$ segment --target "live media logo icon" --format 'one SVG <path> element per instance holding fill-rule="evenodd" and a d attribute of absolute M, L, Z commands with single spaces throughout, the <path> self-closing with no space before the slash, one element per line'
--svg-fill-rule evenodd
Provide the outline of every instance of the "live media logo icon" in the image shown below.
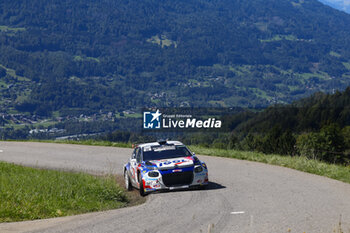
<path fill-rule="evenodd" d="M 161 114 L 158 109 L 156 112 L 144 112 L 143 115 L 143 128 L 146 129 L 160 129 L 161 127 Z"/>

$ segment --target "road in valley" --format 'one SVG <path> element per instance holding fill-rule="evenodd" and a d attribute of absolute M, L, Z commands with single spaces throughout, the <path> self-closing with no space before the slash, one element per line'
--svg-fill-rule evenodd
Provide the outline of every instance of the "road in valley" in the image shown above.
<path fill-rule="evenodd" d="M 40 232 L 44 233 L 59 232 L 83 233 L 94 232 L 98 233 L 133 232 L 237 232 L 242 233 L 265 232 L 271 233 L 294 232 L 326 232 L 330 233 L 338 227 L 340 218 L 344 233 L 350 232 L 350 184 L 343 183 L 338 181 L 285 168 L 258 163 L 225 158 L 198 156 L 208 164 L 210 184 L 208 190 L 198 190 L 157 193 L 149 195 L 145 204 L 127 208 L 52 219 L 0 224 L 0 233 L 15 232 Z M 0 160 L 28 166 L 89 172 L 90 173 L 116 173 L 121 174 L 123 165 L 131 154 L 131 149 L 121 148 L 59 144 L 24 142 L 0 142 Z"/>

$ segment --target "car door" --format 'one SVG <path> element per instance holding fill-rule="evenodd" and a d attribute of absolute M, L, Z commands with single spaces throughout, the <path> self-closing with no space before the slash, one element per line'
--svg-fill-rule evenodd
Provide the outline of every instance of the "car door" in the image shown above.
<path fill-rule="evenodd" d="M 135 175 L 135 179 L 137 182 L 138 183 L 139 183 L 137 171 L 138 167 L 142 162 L 142 150 L 140 147 L 136 152 L 136 160 Z"/>
<path fill-rule="evenodd" d="M 131 182 L 136 185 L 138 183 L 137 180 L 137 168 L 138 164 L 137 163 L 136 156 L 140 150 L 140 148 L 138 147 L 136 148 L 135 148 L 130 159 L 130 174 Z"/>

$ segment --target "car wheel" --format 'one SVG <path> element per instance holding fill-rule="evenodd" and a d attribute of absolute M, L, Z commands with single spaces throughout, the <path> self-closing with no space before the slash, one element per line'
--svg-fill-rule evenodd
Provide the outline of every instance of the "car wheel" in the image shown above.
<path fill-rule="evenodd" d="M 124 173 L 125 188 L 129 191 L 133 190 L 132 189 L 132 186 L 128 173 L 126 169 Z"/>
<path fill-rule="evenodd" d="M 146 195 L 144 190 L 142 178 L 140 172 L 138 175 L 138 179 L 140 184 L 139 187 L 139 191 L 141 196 L 145 196 Z"/>

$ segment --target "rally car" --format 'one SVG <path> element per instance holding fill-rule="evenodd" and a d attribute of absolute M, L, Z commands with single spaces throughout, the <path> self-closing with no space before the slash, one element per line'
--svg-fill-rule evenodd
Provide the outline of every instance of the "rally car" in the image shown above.
<path fill-rule="evenodd" d="M 163 190 L 185 189 L 187 188 L 194 187 L 205 188 L 208 184 L 208 169 L 205 163 L 201 161 L 182 143 L 178 141 L 163 141 L 140 144 L 136 146 L 127 164 L 124 165 L 124 170 L 125 186 L 127 190 L 132 190 L 133 187 L 139 189 L 141 197 L 151 192 Z"/>

